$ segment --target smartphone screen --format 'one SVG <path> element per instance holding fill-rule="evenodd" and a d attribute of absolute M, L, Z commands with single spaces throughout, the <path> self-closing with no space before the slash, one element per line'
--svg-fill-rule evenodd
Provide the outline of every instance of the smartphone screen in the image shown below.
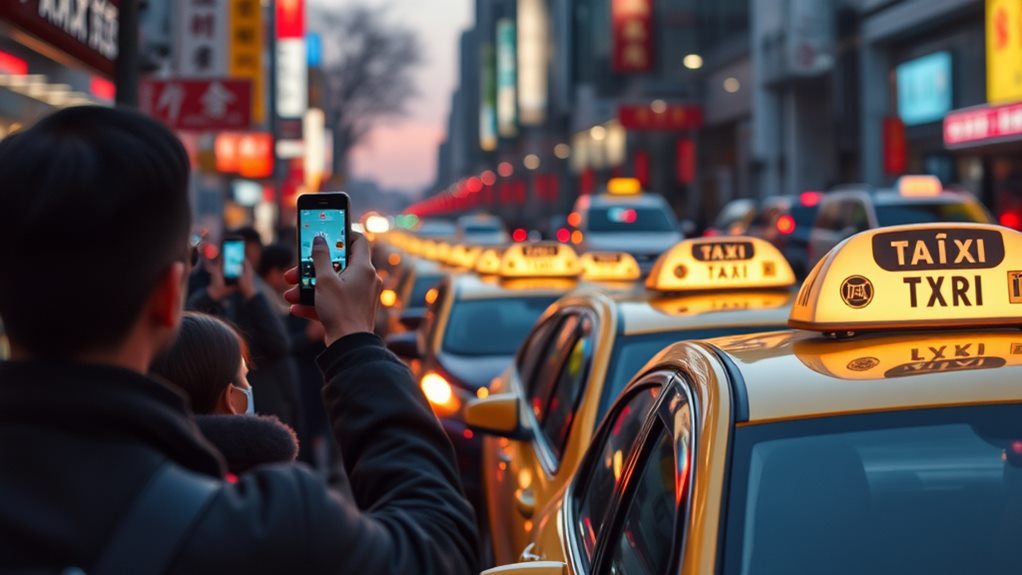
<path fill-rule="evenodd" d="M 243 239 L 228 239 L 223 242 L 222 250 L 223 268 L 224 277 L 227 283 L 236 283 L 243 273 L 243 268 L 245 257 L 245 245 Z"/>
<path fill-rule="evenodd" d="M 315 271 L 312 258 L 312 249 L 314 238 L 321 235 L 326 241 L 335 273 L 345 269 L 347 262 L 347 209 L 324 207 L 313 209 L 299 209 L 300 239 L 300 253 L 301 285 L 303 289 L 311 289 L 316 285 Z"/>

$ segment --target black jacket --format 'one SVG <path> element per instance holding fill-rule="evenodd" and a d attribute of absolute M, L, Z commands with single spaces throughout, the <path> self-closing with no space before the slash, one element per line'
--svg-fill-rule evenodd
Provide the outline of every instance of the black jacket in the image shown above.
<path fill-rule="evenodd" d="M 247 300 L 238 295 L 227 298 L 221 302 L 213 300 L 204 288 L 192 294 L 188 302 L 189 309 L 223 317 L 234 323 L 245 337 L 254 364 L 248 378 L 253 390 L 256 411 L 261 414 L 277 416 L 280 420 L 294 429 L 300 430 L 302 426 L 300 406 L 297 392 L 295 371 L 291 359 L 291 343 L 283 322 L 263 295 L 259 293 Z"/>
<path fill-rule="evenodd" d="M 272 416 L 211 415 L 197 415 L 196 420 L 202 434 L 216 449 L 223 457 L 230 473 L 239 474 L 265 464 L 294 462 L 298 454 L 299 446 L 295 431 Z"/>
<path fill-rule="evenodd" d="M 240 476 L 236 484 L 225 484 L 189 534 L 169 573 L 182 574 L 267 573 L 436 574 L 453 575 L 475 573 L 475 535 L 472 511 L 460 492 L 452 448 L 406 368 L 371 334 L 355 334 L 335 343 L 319 359 L 327 379 L 324 391 L 336 437 L 342 447 L 354 497 L 329 492 L 312 472 L 300 465 L 266 465 Z M 0 572 L 58 572 L 74 565 L 88 571 L 149 478 L 165 460 L 209 477 L 224 477 L 225 462 L 201 434 L 183 396 L 169 386 L 130 371 L 108 367 L 45 363 L 0 363 Z"/>

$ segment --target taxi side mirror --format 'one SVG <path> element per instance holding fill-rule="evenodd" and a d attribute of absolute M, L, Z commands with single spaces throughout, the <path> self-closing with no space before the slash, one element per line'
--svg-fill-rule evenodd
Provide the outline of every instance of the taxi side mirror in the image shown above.
<path fill-rule="evenodd" d="M 532 561 L 496 567 L 482 572 L 481 575 L 566 575 L 568 571 L 566 563 L 551 561 Z"/>
<path fill-rule="evenodd" d="M 513 439 L 524 440 L 530 437 L 529 431 L 521 425 L 519 413 L 520 402 L 518 396 L 513 393 L 502 393 L 471 401 L 466 405 L 464 413 L 465 420 L 468 426 L 476 431 Z"/>
<path fill-rule="evenodd" d="M 385 344 L 388 349 L 400 358 L 406 360 L 410 360 L 421 359 L 421 355 L 419 350 L 417 333 L 413 331 L 389 335 L 385 340 Z"/>
<path fill-rule="evenodd" d="M 407 330 L 412 331 L 417 330 L 424 320 L 425 314 L 424 312 L 418 311 L 406 310 L 401 313 L 399 317 L 399 321 Z"/>

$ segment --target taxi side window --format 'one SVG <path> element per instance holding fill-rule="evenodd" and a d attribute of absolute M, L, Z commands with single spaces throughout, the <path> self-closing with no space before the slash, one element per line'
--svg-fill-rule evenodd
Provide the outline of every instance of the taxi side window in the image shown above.
<path fill-rule="evenodd" d="M 540 427 L 555 457 L 559 462 L 566 446 L 571 426 L 587 379 L 592 358 L 593 346 L 593 319 L 587 315 L 582 315 L 578 321 L 577 338 L 569 347 L 570 351 L 561 365 L 559 373 L 553 378 L 554 383 Z"/>
<path fill-rule="evenodd" d="M 591 453 L 591 467 L 585 472 L 580 473 L 575 498 L 575 522 L 577 536 L 588 560 L 592 560 L 596 547 L 597 535 L 601 532 L 616 489 L 622 480 L 625 468 L 645 423 L 649 412 L 660 393 L 660 387 L 653 386 L 637 390 L 624 402 L 619 402 L 608 418 L 600 449 Z"/>
<path fill-rule="evenodd" d="M 677 532 L 681 527 L 678 518 L 686 516 L 693 462 L 692 445 L 693 407 L 684 395 L 672 392 L 660 405 L 656 424 L 652 432 L 646 436 L 639 462 L 627 477 L 622 502 L 614 512 L 620 518 L 609 522 L 617 531 L 608 534 L 603 557 L 610 557 L 609 568 L 599 570 L 603 572 L 645 575 L 666 575 L 669 571 L 675 551 L 683 548 L 683 532 Z"/>
<path fill-rule="evenodd" d="M 573 314 L 567 316 L 560 324 L 552 337 L 548 340 L 544 350 L 545 354 L 541 356 L 535 365 L 531 380 L 525 382 L 527 393 L 527 400 L 533 414 L 537 421 L 542 423 L 546 418 L 547 407 L 561 367 L 570 353 L 576 337 L 579 320 L 577 315 Z"/>
<path fill-rule="evenodd" d="M 855 230 L 855 232 L 867 231 L 870 227 L 865 205 L 860 201 L 853 200 L 848 202 L 847 208 L 845 212 L 847 214 L 848 222 L 847 228 Z"/>
<path fill-rule="evenodd" d="M 563 320 L 563 316 L 555 315 L 542 323 L 533 330 L 523 345 L 517 360 L 517 369 L 523 386 L 527 391 L 531 391 L 531 381 L 534 373 L 538 367 L 538 363 L 547 349 L 549 339 Z"/>

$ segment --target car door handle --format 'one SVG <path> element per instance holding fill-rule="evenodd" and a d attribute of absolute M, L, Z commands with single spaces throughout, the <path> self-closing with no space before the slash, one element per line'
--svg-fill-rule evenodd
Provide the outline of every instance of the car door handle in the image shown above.
<path fill-rule="evenodd" d="M 533 490 L 531 489 L 519 489 L 515 491 L 515 498 L 518 510 L 521 515 L 526 518 L 530 518 L 534 515 L 535 507 L 535 498 Z"/>

